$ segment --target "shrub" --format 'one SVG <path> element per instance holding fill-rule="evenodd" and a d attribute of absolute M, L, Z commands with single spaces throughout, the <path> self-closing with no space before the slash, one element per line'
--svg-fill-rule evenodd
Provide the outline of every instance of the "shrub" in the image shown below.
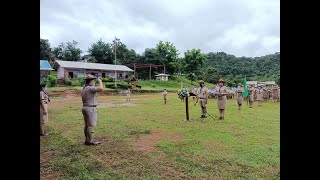
<path fill-rule="evenodd" d="M 70 86 L 72 85 L 72 81 L 68 78 L 64 78 L 64 84 Z"/>
<path fill-rule="evenodd" d="M 105 77 L 107 78 L 101 78 L 102 82 L 114 82 L 113 78 Z"/>
<path fill-rule="evenodd" d="M 51 87 L 55 87 L 57 84 L 57 77 L 56 76 L 52 74 L 53 75 L 49 75 L 46 80 L 48 86 Z"/>
<path fill-rule="evenodd" d="M 79 77 L 78 79 L 80 86 L 84 86 L 85 82 L 85 81 L 84 77 Z"/>
<path fill-rule="evenodd" d="M 117 84 L 117 88 L 124 89 L 128 89 L 129 87 L 129 85 L 125 84 Z M 106 84 L 105 86 L 106 88 L 115 89 L 115 84 Z"/>

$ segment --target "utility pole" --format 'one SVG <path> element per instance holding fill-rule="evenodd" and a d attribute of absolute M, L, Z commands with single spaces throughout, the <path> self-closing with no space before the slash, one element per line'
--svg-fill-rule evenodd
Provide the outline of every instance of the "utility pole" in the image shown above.
<path fill-rule="evenodd" d="M 116 36 L 114 42 L 113 40 L 114 45 L 113 43 L 115 55 L 115 87 L 117 90 L 117 78 L 116 63 L 116 52 L 117 44 L 120 39 L 117 39 Z"/>

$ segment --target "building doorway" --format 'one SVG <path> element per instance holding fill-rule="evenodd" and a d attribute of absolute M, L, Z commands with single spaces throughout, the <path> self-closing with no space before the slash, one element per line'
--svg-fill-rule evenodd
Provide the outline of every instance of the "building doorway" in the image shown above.
<path fill-rule="evenodd" d="M 67 73 L 69 74 L 69 78 L 73 78 L 74 76 L 73 72 L 71 72 Z"/>

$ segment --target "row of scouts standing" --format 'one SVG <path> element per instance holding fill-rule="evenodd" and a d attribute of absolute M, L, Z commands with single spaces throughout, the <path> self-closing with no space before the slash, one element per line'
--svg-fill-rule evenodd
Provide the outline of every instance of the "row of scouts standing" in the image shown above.
<path fill-rule="evenodd" d="M 258 102 L 258 106 L 261 106 L 263 101 L 267 101 L 272 95 L 273 101 L 274 102 L 276 102 L 280 100 L 280 89 L 277 85 L 272 88 L 272 93 L 270 93 L 270 89 L 269 89 L 264 85 L 258 86 L 256 89 L 253 85 L 249 85 L 248 88 L 249 91 L 247 99 L 249 104 L 249 108 L 253 108 L 253 103 L 255 100 Z M 219 120 L 224 120 L 224 116 L 227 103 L 228 88 L 224 85 L 225 83 L 224 79 L 219 79 L 217 86 L 215 86 L 213 95 L 217 97 L 217 105 L 219 112 Z M 193 91 L 196 95 L 197 103 L 199 102 L 201 109 L 202 114 L 201 114 L 200 118 L 206 118 L 207 110 L 207 103 L 209 95 L 209 91 L 207 87 L 205 87 L 205 84 L 203 80 L 199 80 L 199 86 L 201 86 L 197 89 L 193 89 Z M 235 92 L 236 101 L 237 99 L 238 110 L 241 110 L 244 99 L 243 94 L 244 90 L 243 86 L 240 82 Z"/>
<path fill-rule="evenodd" d="M 101 80 L 92 75 L 90 74 L 85 77 L 85 85 L 81 91 L 82 105 L 83 103 L 82 112 L 84 120 L 84 132 L 85 140 L 84 145 L 96 145 L 101 143 L 93 139 L 93 130 L 97 123 L 97 93 L 103 90 L 103 85 Z M 50 100 L 46 91 L 46 83 L 42 82 L 44 83 L 40 83 L 40 136 L 47 136 L 50 134 L 45 130 L 45 125 L 48 121 L 48 104 Z M 228 90 L 223 79 L 219 79 L 218 85 L 214 88 L 215 95 L 217 98 L 217 105 L 219 112 L 219 120 L 224 120 L 225 109 L 226 110 Z M 195 90 L 196 98 L 196 102 L 200 104 L 202 114 L 201 114 L 200 118 L 206 118 L 207 112 L 207 104 L 209 95 L 209 91 L 207 87 L 205 87 L 205 83 L 202 79 L 199 83 L 199 88 Z M 250 104 L 249 108 L 253 108 L 253 103 L 255 95 L 259 105 L 261 105 L 261 103 L 269 98 L 269 91 L 265 86 L 261 86 L 256 89 L 250 85 L 249 90 L 248 100 Z M 243 88 L 240 82 L 236 91 L 236 95 L 238 107 L 239 111 L 240 110 L 244 100 L 242 95 Z M 279 100 L 280 94 L 280 90 L 277 86 L 272 89 L 273 93 L 273 101 Z M 167 92 L 165 88 L 162 93 L 164 100 L 165 105 L 167 100 Z M 127 95 L 127 101 L 130 101 L 131 92 L 129 88 L 126 93 Z M 97 79 L 98 80 L 98 86 L 94 86 Z"/>

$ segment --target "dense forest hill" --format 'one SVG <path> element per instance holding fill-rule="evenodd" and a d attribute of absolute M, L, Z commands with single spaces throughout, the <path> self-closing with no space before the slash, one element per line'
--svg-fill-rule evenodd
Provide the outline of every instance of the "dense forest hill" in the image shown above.
<path fill-rule="evenodd" d="M 195 49 L 187 50 L 182 56 L 175 45 L 170 42 L 165 42 L 161 41 L 153 47 L 147 48 L 140 54 L 136 53 L 133 49 L 129 49 L 123 42 L 119 41 L 115 52 L 113 44 L 115 42 L 109 43 L 105 42 L 100 39 L 89 47 L 87 52 L 89 52 L 87 62 L 109 64 L 122 64 L 134 69 L 134 64 L 150 64 L 163 65 L 151 69 L 151 78 L 154 79 L 156 74 L 163 73 L 170 74 L 170 79 L 174 80 L 178 76 L 185 76 L 191 81 L 196 81 L 201 79 L 211 83 L 217 83 L 219 78 L 223 78 L 228 86 L 234 86 L 238 83 L 243 81 L 246 76 L 246 80 L 265 81 L 275 81 L 280 86 L 280 52 L 259 57 L 238 57 L 222 52 L 218 52 L 202 53 L 200 49 Z M 64 43 L 63 42 L 57 47 L 51 48 L 48 40 L 40 38 L 40 59 L 47 59 L 52 65 L 56 59 L 71 61 L 77 61 L 81 60 L 81 49 L 77 47 L 78 43 L 75 41 Z M 147 67 L 141 69 L 137 69 L 136 74 L 139 79 L 149 79 L 149 75 L 150 69 Z M 127 75 L 133 75 L 132 72 Z"/>
<path fill-rule="evenodd" d="M 276 81 L 276 83 L 280 85 L 280 52 L 273 54 L 267 55 L 259 57 L 236 57 L 233 55 L 227 54 L 223 52 L 213 53 L 211 52 L 207 54 L 207 58 L 202 68 L 202 72 L 206 72 L 209 67 L 215 69 L 210 71 L 217 71 L 218 76 L 224 78 L 227 83 L 232 86 L 239 82 L 242 82 L 245 76 L 247 80 L 266 81 Z M 209 79 L 213 83 L 217 82 L 213 79 Z"/>

